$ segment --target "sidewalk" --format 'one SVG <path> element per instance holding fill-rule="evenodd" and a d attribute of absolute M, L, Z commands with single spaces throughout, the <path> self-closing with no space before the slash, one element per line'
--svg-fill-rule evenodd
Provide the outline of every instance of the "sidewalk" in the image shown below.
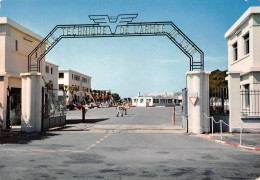
<path fill-rule="evenodd" d="M 212 136 L 212 134 L 206 134 L 207 137 L 219 143 L 225 144 L 237 147 L 251 150 L 260 151 L 260 134 L 244 133 L 242 135 L 241 142 L 241 146 L 240 143 L 240 134 L 238 133 L 223 133 L 222 136 L 222 141 L 219 133 L 217 133 Z"/>

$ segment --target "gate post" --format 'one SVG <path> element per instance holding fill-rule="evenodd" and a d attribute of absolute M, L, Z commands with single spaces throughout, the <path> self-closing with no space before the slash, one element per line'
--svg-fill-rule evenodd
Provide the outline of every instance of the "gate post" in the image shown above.
<path fill-rule="evenodd" d="M 21 128 L 22 132 L 39 132 L 41 131 L 42 111 L 42 85 L 43 87 L 42 77 L 41 73 L 23 73 L 21 74 L 22 80 L 22 102 L 21 100 L 22 105 Z"/>
<path fill-rule="evenodd" d="M 0 130 L 6 130 L 7 114 L 7 89 L 8 87 L 9 75 L 0 75 Z"/>
<path fill-rule="evenodd" d="M 206 118 L 204 114 L 209 115 L 209 78 L 210 72 L 200 71 L 192 71 L 186 73 L 187 79 L 187 87 L 188 91 L 187 95 L 189 99 L 188 100 L 188 131 L 194 133 L 198 133 L 209 132 L 210 130 L 210 120 Z M 191 97 L 192 98 L 196 99 L 196 101 L 192 101 Z"/>
<path fill-rule="evenodd" d="M 238 130 L 240 127 L 241 119 L 240 115 L 241 111 L 241 106 L 240 87 L 240 72 L 232 72 L 228 71 L 227 74 L 229 76 L 227 76 L 229 92 L 229 121 L 230 127 L 229 125 L 229 130 L 231 133 L 234 129 Z"/>

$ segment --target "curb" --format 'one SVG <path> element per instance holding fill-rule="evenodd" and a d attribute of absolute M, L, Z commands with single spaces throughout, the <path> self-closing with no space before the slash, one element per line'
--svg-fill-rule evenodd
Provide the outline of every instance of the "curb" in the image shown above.
<path fill-rule="evenodd" d="M 232 146 L 241 148 L 250 150 L 259 151 L 260 151 L 260 148 L 251 147 L 247 146 L 240 145 L 227 142 L 219 140 L 217 140 L 209 135 L 210 134 L 205 134 L 206 136 L 207 137 L 212 140 L 218 143 L 224 144 Z"/>

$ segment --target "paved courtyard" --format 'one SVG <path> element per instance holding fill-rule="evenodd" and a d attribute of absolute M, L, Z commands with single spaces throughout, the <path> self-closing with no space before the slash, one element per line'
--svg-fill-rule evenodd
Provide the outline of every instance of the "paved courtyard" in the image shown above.
<path fill-rule="evenodd" d="M 181 120 L 180 116 L 176 116 L 176 125 L 172 125 L 172 119 L 173 113 L 172 108 L 158 107 L 154 108 L 132 108 L 128 111 L 126 116 L 120 117 L 116 117 L 116 108 L 107 108 L 91 109 L 87 112 L 85 124 L 81 121 L 81 111 L 68 111 L 67 118 L 67 126 L 63 128 L 53 130 L 39 134 L 23 135 L 23 138 L 12 137 L 0 139 L 0 179 L 114 179 L 112 180 L 121 179 L 255 179 L 260 177 L 260 153 L 258 152 L 245 150 L 234 147 L 216 143 L 210 140 L 203 135 L 187 134 L 181 126 Z M 177 111 L 180 112 L 181 108 L 177 106 Z"/>

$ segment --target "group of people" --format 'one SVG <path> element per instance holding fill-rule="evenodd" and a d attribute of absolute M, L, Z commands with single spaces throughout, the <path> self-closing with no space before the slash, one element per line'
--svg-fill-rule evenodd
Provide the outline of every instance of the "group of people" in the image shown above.
<path fill-rule="evenodd" d="M 119 101 L 118 104 L 117 108 L 115 109 L 117 109 L 117 113 L 116 117 L 122 116 L 121 117 L 125 114 L 126 116 L 127 114 L 127 109 L 131 108 L 130 107 L 129 103 L 126 103 L 124 100 L 123 102 Z"/>

